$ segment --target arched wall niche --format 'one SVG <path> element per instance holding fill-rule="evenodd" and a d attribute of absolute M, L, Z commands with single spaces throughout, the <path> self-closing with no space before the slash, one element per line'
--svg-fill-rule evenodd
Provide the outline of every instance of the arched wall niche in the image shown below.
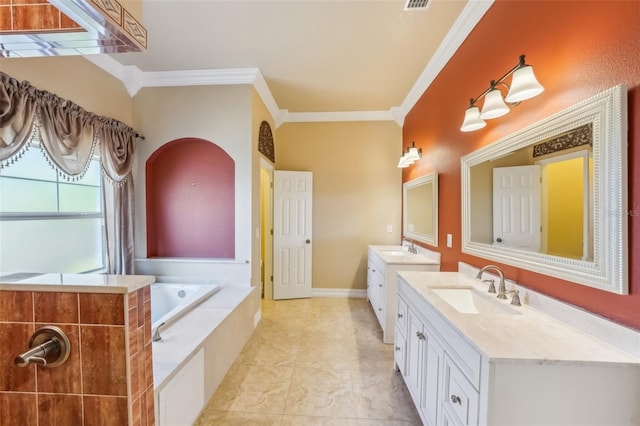
<path fill-rule="evenodd" d="M 235 259 L 235 162 L 224 150 L 212 142 L 197 138 L 181 138 L 166 143 L 153 153 L 148 159 L 145 167 L 146 183 L 147 239 L 147 257 L 176 258 L 206 258 Z"/>

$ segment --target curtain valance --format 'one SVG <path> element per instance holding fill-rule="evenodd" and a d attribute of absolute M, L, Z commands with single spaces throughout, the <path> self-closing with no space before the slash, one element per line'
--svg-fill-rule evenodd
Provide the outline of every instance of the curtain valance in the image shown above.
<path fill-rule="evenodd" d="M 106 260 L 105 267 L 108 274 L 130 274 L 134 272 L 133 222 L 134 192 L 132 174 L 136 138 L 141 136 L 133 129 L 120 121 L 91 113 L 74 103 L 49 92 L 37 89 L 25 81 L 19 81 L 0 71 L 0 168 L 12 163 L 22 155 L 32 141 L 39 142 L 48 161 L 60 174 L 68 179 L 80 179 L 86 172 L 95 149 L 99 145 L 103 182 L 103 204 L 105 224 Z"/>
<path fill-rule="evenodd" d="M 121 184 L 128 176 L 132 168 L 135 138 L 140 136 L 134 129 L 117 120 L 97 115 L 88 111 L 76 104 L 44 90 L 39 90 L 26 81 L 19 81 L 0 71 L 0 166 L 8 165 L 19 157 L 33 140 L 40 142 L 51 165 L 66 178 L 81 178 L 87 168 L 98 143 L 105 173 L 112 183 Z"/>

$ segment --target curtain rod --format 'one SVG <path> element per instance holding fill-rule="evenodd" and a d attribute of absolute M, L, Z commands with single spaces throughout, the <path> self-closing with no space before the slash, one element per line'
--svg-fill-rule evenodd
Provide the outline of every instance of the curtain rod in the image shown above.
<path fill-rule="evenodd" d="M 27 90 L 35 90 L 38 99 L 43 96 L 48 96 L 57 99 L 60 105 L 69 105 L 71 104 L 76 105 L 90 115 L 95 116 L 98 120 L 103 122 L 107 121 L 111 121 L 123 126 L 133 131 L 134 137 L 143 140 L 147 139 L 143 135 L 122 121 L 109 117 L 101 116 L 92 112 L 88 111 L 74 102 L 61 97 L 51 92 L 33 86 L 30 82 L 25 80 L 21 81 L 16 79 L 1 71 L 0 72 L 0 81 L 13 80 L 17 86 Z"/>

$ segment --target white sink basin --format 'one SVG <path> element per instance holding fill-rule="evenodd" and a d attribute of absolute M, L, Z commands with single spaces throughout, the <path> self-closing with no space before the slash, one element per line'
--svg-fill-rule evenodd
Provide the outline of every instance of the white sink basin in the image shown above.
<path fill-rule="evenodd" d="M 431 289 L 435 294 L 455 309 L 460 313 L 475 314 L 518 314 L 520 313 L 506 302 L 495 298 L 495 295 L 486 295 L 476 289 L 469 287 L 457 288 L 437 288 Z"/>
<path fill-rule="evenodd" d="M 386 255 L 393 256 L 403 256 L 409 254 L 408 252 L 401 250 L 382 250 L 382 253 Z"/>

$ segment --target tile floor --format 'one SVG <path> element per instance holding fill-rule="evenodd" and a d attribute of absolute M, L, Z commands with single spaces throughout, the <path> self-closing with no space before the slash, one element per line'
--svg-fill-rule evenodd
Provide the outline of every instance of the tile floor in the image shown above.
<path fill-rule="evenodd" d="M 393 367 L 393 345 L 384 345 L 381 340 L 381 330 L 370 305 L 366 299 L 314 298 L 282 301 L 263 301 L 261 322 L 195 424 L 199 426 L 212 425 L 256 425 L 399 426 L 422 425 L 401 376 Z"/>

